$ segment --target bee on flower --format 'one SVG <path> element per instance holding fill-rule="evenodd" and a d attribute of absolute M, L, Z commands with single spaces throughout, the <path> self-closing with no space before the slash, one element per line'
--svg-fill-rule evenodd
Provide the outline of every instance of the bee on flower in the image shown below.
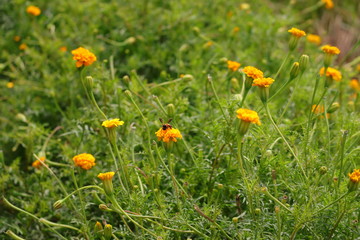
<path fill-rule="evenodd" d="M 26 9 L 26 12 L 31 15 L 35 16 L 39 16 L 41 13 L 41 9 L 35 6 L 31 5 L 32 6 L 28 6 Z"/>
<path fill-rule="evenodd" d="M 162 127 L 155 133 L 158 139 L 158 141 L 163 141 L 164 143 L 177 142 L 178 139 L 182 139 L 182 136 L 179 130 L 175 128 L 172 127 L 172 125 L 168 124 L 173 120 L 169 118 L 168 123 L 164 123 L 164 122 L 160 117 L 160 122 L 162 123 Z"/>
<path fill-rule="evenodd" d="M 89 170 L 90 169 L 94 166 L 96 165 L 94 156 L 90 154 L 86 153 L 82 153 L 82 154 L 77 155 L 73 157 L 73 159 L 75 166 L 78 166 L 85 170 Z"/>
<path fill-rule="evenodd" d="M 86 49 L 82 47 L 80 47 L 76 49 L 71 51 L 71 52 L 73 55 L 73 60 L 76 60 L 76 67 L 79 68 L 83 66 L 88 66 L 94 63 L 97 59 L 96 57 L 93 53 Z"/>

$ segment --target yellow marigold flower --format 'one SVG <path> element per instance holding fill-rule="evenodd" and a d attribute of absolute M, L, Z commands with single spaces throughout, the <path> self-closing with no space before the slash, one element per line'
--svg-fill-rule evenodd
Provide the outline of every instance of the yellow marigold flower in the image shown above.
<path fill-rule="evenodd" d="M 14 83 L 13 82 L 9 82 L 6 84 L 7 88 L 13 88 L 14 87 Z"/>
<path fill-rule="evenodd" d="M 41 14 L 41 12 L 40 8 L 39 8 L 35 6 L 28 6 L 26 10 L 27 13 L 34 16 L 37 16 Z"/>
<path fill-rule="evenodd" d="M 45 159 L 45 157 L 40 157 L 39 160 L 35 160 L 32 164 L 32 167 L 39 169 L 42 165 L 41 162 L 45 162 L 46 157 Z"/>
<path fill-rule="evenodd" d="M 204 48 L 208 48 L 212 46 L 214 43 L 211 41 L 206 42 L 203 46 Z"/>
<path fill-rule="evenodd" d="M 321 0 L 324 4 L 325 2 L 325 8 L 330 9 L 332 9 L 334 6 L 334 4 L 332 0 Z"/>
<path fill-rule="evenodd" d="M 349 175 L 350 181 L 354 182 L 355 183 L 359 183 L 360 181 L 360 169 L 354 169 L 354 171 L 353 172 L 348 174 Z"/>
<path fill-rule="evenodd" d="M 305 36 L 306 34 L 305 32 L 299 29 L 292 27 L 294 28 L 292 28 L 287 31 L 297 38 L 299 38 Z"/>
<path fill-rule="evenodd" d="M 99 173 L 97 177 L 103 181 L 108 180 L 112 180 L 112 179 L 115 174 L 115 172 L 107 172 L 105 173 Z"/>
<path fill-rule="evenodd" d="M 234 34 L 240 31 L 240 28 L 236 26 L 237 27 L 234 27 L 232 31 L 233 33 Z"/>
<path fill-rule="evenodd" d="M 360 71 L 360 63 L 359 65 L 358 63 L 356 68 L 359 73 Z"/>
<path fill-rule="evenodd" d="M 71 51 L 71 52 L 73 55 L 73 59 L 77 61 L 76 63 L 76 67 L 88 66 L 90 65 L 97 60 L 96 56 L 88 50 L 82 47 L 80 47 L 76 49 Z"/>
<path fill-rule="evenodd" d="M 164 130 L 163 127 L 156 132 L 155 133 L 158 138 L 158 141 L 162 141 L 166 143 L 171 142 L 177 142 L 177 139 L 182 139 L 182 136 L 179 130 L 171 127 L 172 128 L 168 127 Z"/>
<path fill-rule="evenodd" d="M 333 68 L 329 67 L 327 68 L 326 77 L 330 77 L 332 80 L 339 81 L 342 79 L 342 75 L 341 72 Z M 325 69 L 326 68 L 322 67 L 319 72 L 322 77 L 324 74 Z"/>
<path fill-rule="evenodd" d="M 232 71 L 237 71 L 241 65 L 241 64 L 235 61 L 232 61 L 228 60 L 227 63 L 228 70 L 229 69 Z"/>
<path fill-rule="evenodd" d="M 325 45 L 321 47 L 322 51 L 327 54 L 333 55 L 337 55 L 340 54 L 340 50 L 337 47 L 329 45 Z"/>
<path fill-rule="evenodd" d="M 26 48 L 28 47 L 25 43 L 21 43 L 23 44 L 19 45 L 19 49 L 22 50 L 28 49 Z"/>
<path fill-rule="evenodd" d="M 242 3 L 239 5 L 239 9 L 242 10 L 249 10 L 250 9 L 250 5 L 247 3 Z"/>
<path fill-rule="evenodd" d="M 354 79 L 351 80 L 349 84 L 349 85 L 352 89 L 356 91 L 360 91 L 360 84 L 359 80 L 354 78 Z"/>
<path fill-rule="evenodd" d="M 318 105 L 314 104 L 313 106 L 312 104 L 312 112 L 318 115 L 322 114 L 323 112 L 324 114 L 325 109 L 323 105 Z M 330 118 L 330 114 L 328 112 L 326 116 L 328 118 Z M 321 115 L 320 118 L 324 118 L 325 117 Z"/>
<path fill-rule="evenodd" d="M 241 119 L 243 121 L 256 124 L 259 125 L 261 125 L 261 123 L 259 119 L 259 117 L 256 111 L 251 110 L 247 109 L 246 109 L 241 108 L 236 111 L 237 114 L 237 118 Z"/>
<path fill-rule="evenodd" d="M 59 51 L 64 52 L 68 51 L 67 50 L 67 47 L 65 46 L 63 46 L 59 48 Z"/>
<path fill-rule="evenodd" d="M 354 169 L 354 171 L 353 172 L 348 174 L 349 178 L 348 189 L 350 192 L 353 191 L 357 190 L 358 187 L 360 183 L 360 169 Z"/>
<path fill-rule="evenodd" d="M 13 40 L 16 42 L 19 42 L 21 39 L 21 37 L 19 36 L 14 36 Z"/>
<path fill-rule="evenodd" d="M 124 121 L 120 121 L 120 119 L 116 118 L 115 119 L 107 120 L 103 121 L 102 126 L 106 127 L 107 128 L 112 128 L 123 125 L 124 123 Z"/>
<path fill-rule="evenodd" d="M 254 86 L 263 87 L 261 88 L 266 88 L 270 87 L 270 86 L 275 80 L 271 78 L 257 78 L 256 80 L 255 78 L 252 85 Z"/>
<path fill-rule="evenodd" d="M 307 34 L 307 41 L 313 43 L 317 45 L 320 45 L 321 43 L 321 37 L 318 35 L 313 34 L 309 34 L 308 36 Z"/>
<path fill-rule="evenodd" d="M 78 166 L 84 169 L 84 170 L 88 170 L 92 168 L 92 167 L 96 165 L 95 163 L 95 159 L 93 155 L 87 153 L 83 153 L 78 155 L 77 155 L 73 157 L 73 160 L 75 164 L 75 166 Z"/>
<path fill-rule="evenodd" d="M 245 67 L 242 71 L 249 77 L 253 79 L 262 78 L 263 78 L 263 72 L 260 70 L 256 68 L 251 66 L 246 66 L 248 67 Z"/>

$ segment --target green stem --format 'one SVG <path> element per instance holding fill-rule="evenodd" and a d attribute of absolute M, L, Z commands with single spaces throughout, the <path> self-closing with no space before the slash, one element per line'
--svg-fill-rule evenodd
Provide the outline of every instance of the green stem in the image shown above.
<path fill-rule="evenodd" d="M 274 77 L 275 81 L 276 80 L 281 71 L 288 59 L 292 51 L 288 51 L 287 55 L 286 56 L 278 70 Z"/>
<path fill-rule="evenodd" d="M 276 198 L 267 190 L 264 192 L 266 196 L 267 196 L 277 203 L 282 207 L 288 211 L 288 212 L 292 213 L 292 211 L 280 201 Z"/>
<path fill-rule="evenodd" d="M 115 151 L 116 154 L 122 166 L 121 167 L 122 173 L 123 171 L 124 177 L 125 189 L 128 194 L 129 192 L 129 183 L 130 181 L 128 172 L 127 167 L 125 163 L 120 154 L 117 144 L 115 143 L 113 147 L 114 147 Z"/>
<path fill-rule="evenodd" d="M 348 195 L 350 192 L 347 192 L 345 193 L 341 196 L 329 204 L 325 206 L 319 210 L 318 210 L 312 215 L 314 216 L 316 215 L 322 211 L 336 203 Z"/>
<path fill-rule="evenodd" d="M 223 109 L 221 105 L 220 100 L 218 96 L 213 83 L 212 78 L 209 74 L 208 76 L 208 80 L 210 84 L 212 89 L 217 101 L 219 106 L 224 118 L 228 125 L 230 125 L 230 123 L 226 115 L 224 110 Z"/>
<path fill-rule="evenodd" d="M 274 127 L 281 137 L 287 146 L 291 153 L 294 157 L 302 172 L 305 178 L 307 179 L 307 176 L 300 161 L 290 145 L 280 130 L 277 125 L 274 121 L 270 112 L 268 105 L 265 102 L 265 108 L 270 120 Z"/>
<path fill-rule="evenodd" d="M 344 150 L 347 136 L 348 132 L 349 131 L 343 131 L 343 133 L 341 138 L 340 157 L 339 155 L 340 165 L 340 169 L 338 179 L 338 190 L 340 190 L 340 185 L 342 178 L 343 165 L 344 157 Z"/>
<path fill-rule="evenodd" d="M 114 154 L 111 143 L 109 143 L 109 147 L 112 158 L 113 158 L 116 170 L 116 174 L 119 180 L 121 186 L 124 191 L 126 192 L 126 189 L 121 178 L 121 176 L 119 172 L 120 169 L 118 165 L 117 160 Z M 120 162 L 120 159 L 119 160 Z"/>

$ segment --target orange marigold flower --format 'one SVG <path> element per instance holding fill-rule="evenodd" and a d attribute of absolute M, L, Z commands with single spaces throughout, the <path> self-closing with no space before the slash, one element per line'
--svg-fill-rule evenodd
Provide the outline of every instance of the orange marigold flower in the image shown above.
<path fill-rule="evenodd" d="M 9 82 L 6 84 L 7 88 L 13 88 L 14 87 L 14 83 L 13 82 Z"/>
<path fill-rule="evenodd" d="M 306 35 L 305 31 L 303 31 L 299 29 L 292 27 L 294 28 L 289 29 L 288 32 L 292 34 L 294 36 L 298 38 L 302 37 Z"/>
<path fill-rule="evenodd" d="M 73 55 L 73 59 L 77 61 L 76 63 L 76 67 L 88 66 L 90 65 L 97 60 L 96 56 L 93 53 L 86 49 L 82 47 L 80 47 L 76 49 L 71 51 L 71 52 Z"/>
<path fill-rule="evenodd" d="M 107 128 L 112 128 L 123 125 L 124 123 L 124 121 L 120 121 L 120 119 L 118 118 L 114 118 L 116 119 L 107 120 L 103 121 L 102 126 L 106 127 Z"/>
<path fill-rule="evenodd" d="M 92 168 L 92 167 L 96 165 L 95 163 L 95 159 L 93 155 L 87 153 L 83 153 L 78 155 L 77 155 L 73 157 L 73 160 L 75 164 L 75 166 L 78 166 L 84 169 L 84 170 L 88 170 Z"/>
<path fill-rule="evenodd" d="M 237 27 L 234 27 L 232 31 L 233 33 L 234 34 L 240 31 L 240 28 L 236 26 Z"/>
<path fill-rule="evenodd" d="M 214 43 L 211 41 L 206 42 L 203 46 L 204 48 L 208 48 L 212 46 Z"/>
<path fill-rule="evenodd" d="M 264 88 L 266 88 L 270 87 L 270 86 L 275 80 L 271 78 L 256 78 L 258 79 L 254 79 L 252 86 L 256 86 Z"/>
<path fill-rule="evenodd" d="M 237 71 L 241 65 L 241 64 L 235 61 L 232 61 L 228 60 L 227 63 L 228 70 L 229 69 L 232 71 Z"/>
<path fill-rule="evenodd" d="M 241 108 L 236 111 L 237 114 L 237 118 L 241 119 L 243 121 L 253 123 L 259 125 L 261 125 L 261 123 L 259 119 L 258 113 L 255 111 L 247 109 L 246 109 Z"/>
<path fill-rule="evenodd" d="M 64 52 L 68 51 L 67 50 L 67 47 L 65 46 L 63 46 L 59 48 L 59 51 Z"/>
<path fill-rule="evenodd" d="M 182 139 L 182 136 L 179 130 L 174 128 L 169 128 L 168 126 L 165 130 L 162 128 L 161 128 L 156 132 L 155 133 L 158 138 L 158 141 L 162 141 L 166 143 L 171 142 L 169 141 L 176 142 L 177 142 L 177 139 Z"/>
<path fill-rule="evenodd" d="M 360 169 L 354 169 L 354 171 L 353 172 L 348 174 L 348 175 L 350 179 L 350 181 L 352 181 L 354 183 L 359 183 L 360 181 Z"/>
<path fill-rule="evenodd" d="M 325 109 L 323 105 L 318 105 L 314 104 L 313 106 L 312 104 L 312 112 L 318 115 L 322 114 L 323 112 L 324 114 Z M 330 118 L 330 114 L 328 112 L 326 115 L 327 118 Z M 320 118 L 324 118 L 325 117 L 321 115 Z"/>
<path fill-rule="evenodd" d="M 331 78 L 332 79 L 336 81 L 340 81 L 342 79 L 342 75 L 341 72 L 333 68 L 329 67 L 328 67 L 326 72 L 326 76 Z M 324 74 L 325 69 L 326 68 L 322 67 L 319 72 L 322 77 Z"/>
<path fill-rule="evenodd" d="M 359 80 L 354 78 L 353 80 L 352 78 L 349 84 L 349 85 L 352 89 L 356 91 L 360 91 L 360 84 Z"/>
<path fill-rule="evenodd" d="M 338 48 L 334 46 L 329 45 L 325 45 L 321 47 L 322 51 L 327 54 L 333 55 L 337 55 L 341 53 L 340 52 L 339 48 Z"/>
<path fill-rule="evenodd" d="M 16 42 L 19 42 L 21 39 L 21 37 L 19 36 L 14 36 L 13 40 Z"/>
<path fill-rule="evenodd" d="M 40 8 L 30 5 L 32 6 L 28 6 L 26 10 L 27 13 L 34 16 L 38 16 L 42 13 L 41 12 Z"/>
<path fill-rule="evenodd" d="M 39 160 L 35 160 L 32 164 L 32 167 L 39 169 L 40 169 L 40 168 L 42 165 L 41 161 L 42 162 L 44 163 L 46 159 L 45 157 L 40 157 Z"/>
<path fill-rule="evenodd" d="M 332 9 L 334 6 L 334 4 L 332 0 L 321 0 L 324 4 L 325 2 L 325 8 L 330 9 Z"/>
<path fill-rule="evenodd" d="M 19 49 L 22 50 L 28 49 L 26 48 L 28 47 L 25 43 L 21 43 L 23 44 L 19 45 Z"/>
<path fill-rule="evenodd" d="M 320 45 L 321 43 L 321 37 L 318 35 L 313 34 L 309 34 L 307 37 L 307 41 L 313 43 L 317 45 Z"/>
<path fill-rule="evenodd" d="M 259 78 L 263 78 L 263 72 L 260 70 L 256 68 L 251 66 L 249 66 L 245 67 L 242 71 L 249 77 L 255 79 Z"/>
<path fill-rule="evenodd" d="M 112 180 L 112 179 L 115 174 L 115 172 L 107 172 L 105 173 L 99 173 L 97 177 L 103 181 L 108 180 Z"/>

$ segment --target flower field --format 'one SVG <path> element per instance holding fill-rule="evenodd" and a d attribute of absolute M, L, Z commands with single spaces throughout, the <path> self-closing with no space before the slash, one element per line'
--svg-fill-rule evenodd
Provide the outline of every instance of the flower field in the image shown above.
<path fill-rule="evenodd" d="M 3 0 L 0 6 L 0 26 L 2 34 L 0 41 L 0 191 L 0 239 L 195 239 L 360 239 L 360 55 L 360 2 L 351 0 L 207 1 L 170 1 L 149 0 L 127 1 L 105 0 L 43 1 Z"/>

